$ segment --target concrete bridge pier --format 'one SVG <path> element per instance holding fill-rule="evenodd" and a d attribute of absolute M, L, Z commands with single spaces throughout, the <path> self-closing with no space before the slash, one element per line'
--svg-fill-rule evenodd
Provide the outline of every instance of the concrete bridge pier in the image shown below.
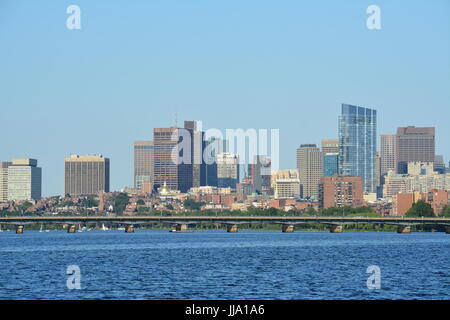
<path fill-rule="evenodd" d="M 290 233 L 294 232 L 294 225 L 290 225 L 284 224 L 282 226 L 282 232 L 285 233 Z"/>
<path fill-rule="evenodd" d="M 411 228 L 410 226 L 400 225 L 399 225 L 397 229 L 397 233 L 403 234 L 407 234 L 411 233 Z"/>
<path fill-rule="evenodd" d="M 234 233 L 238 232 L 238 225 L 234 224 L 233 225 L 229 224 L 231 225 L 227 225 L 227 232 Z"/>
<path fill-rule="evenodd" d="M 331 225 L 329 228 L 330 232 L 333 233 L 342 233 L 343 231 L 343 229 L 341 225 Z"/>
<path fill-rule="evenodd" d="M 17 226 L 16 227 L 16 234 L 22 234 L 24 231 L 24 227 L 23 225 L 19 225 Z"/>
<path fill-rule="evenodd" d="M 76 230 L 76 226 L 72 224 L 70 225 L 68 225 L 67 230 L 68 233 L 75 233 Z"/>
<path fill-rule="evenodd" d="M 135 229 L 134 231 L 134 225 L 126 225 L 125 228 L 125 233 L 134 233 Z"/>
<path fill-rule="evenodd" d="M 174 226 L 170 232 L 174 232 L 181 233 L 186 232 L 190 232 L 192 231 L 188 230 L 188 225 L 186 224 L 178 224 L 174 225 Z"/>

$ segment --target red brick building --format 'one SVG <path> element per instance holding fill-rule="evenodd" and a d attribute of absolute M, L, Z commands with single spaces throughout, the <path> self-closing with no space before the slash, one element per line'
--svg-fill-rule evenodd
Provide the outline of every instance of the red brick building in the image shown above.
<path fill-rule="evenodd" d="M 436 190 L 434 189 L 427 193 L 421 193 L 417 192 L 413 193 L 401 193 L 394 195 L 393 199 L 392 214 L 396 216 L 402 216 L 406 215 L 407 211 L 412 207 L 412 205 L 420 200 L 430 204 L 433 209 L 436 216 L 439 216 L 445 206 L 450 205 L 450 193 L 445 190 Z"/>
<path fill-rule="evenodd" d="M 399 193 L 393 196 L 393 200 L 392 215 L 397 216 L 405 216 L 407 212 L 412 206 L 412 205 L 418 201 L 421 197 L 420 193 Z"/>
<path fill-rule="evenodd" d="M 333 175 L 333 176 L 322 177 L 320 181 L 319 190 L 319 198 L 322 208 L 337 207 L 349 206 L 354 207 L 364 206 L 362 181 L 361 177 Z"/>
<path fill-rule="evenodd" d="M 430 203 L 434 211 L 435 215 L 440 216 L 445 206 L 449 205 L 450 203 L 450 194 L 448 191 L 444 190 L 436 190 L 434 189 L 430 191 L 430 192 L 422 194 L 422 200 L 426 202 Z"/>

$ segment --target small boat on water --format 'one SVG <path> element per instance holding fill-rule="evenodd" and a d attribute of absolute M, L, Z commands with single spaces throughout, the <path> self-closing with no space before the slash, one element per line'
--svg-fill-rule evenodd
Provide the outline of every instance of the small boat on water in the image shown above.
<path fill-rule="evenodd" d="M 45 229 L 44 231 L 43 226 L 43 224 L 41 224 L 39 232 L 50 232 L 50 230 L 49 229 Z"/>
<path fill-rule="evenodd" d="M 109 228 L 107 228 L 103 223 L 102 226 L 102 230 L 105 231 L 109 230 Z"/>

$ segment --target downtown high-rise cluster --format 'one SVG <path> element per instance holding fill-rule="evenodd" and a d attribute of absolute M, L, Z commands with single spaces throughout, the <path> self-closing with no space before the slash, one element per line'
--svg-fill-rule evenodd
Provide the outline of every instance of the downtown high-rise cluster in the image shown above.
<path fill-rule="evenodd" d="M 160 194 L 170 191 L 185 194 L 208 192 L 225 193 L 220 189 L 227 189 L 226 193 L 261 196 L 265 199 L 276 199 L 278 207 L 288 204 L 303 207 L 305 202 L 320 207 L 360 206 L 380 202 L 394 203 L 394 212 L 403 212 L 401 201 L 414 202 L 425 197 L 425 193 L 435 192 L 436 196 L 449 199 L 450 177 L 442 156 L 435 154 L 435 127 L 398 127 L 395 134 L 380 134 L 381 146 L 377 148 L 377 110 L 342 103 L 341 112 L 337 119 L 338 129 L 336 138 L 322 139 L 321 147 L 311 143 L 300 144 L 296 152 L 297 168 L 281 170 L 272 167 L 271 158 L 266 155 L 255 155 L 251 163 L 243 164 L 240 154 L 230 148 L 230 140 L 208 137 L 201 129 L 201 123 L 196 121 L 185 121 L 183 127 L 174 126 L 162 128 L 153 128 L 153 140 L 134 141 L 134 181 L 133 190 L 146 194 Z M 64 196 L 92 195 L 110 192 L 110 159 L 99 155 L 72 155 L 64 159 Z M 13 162 L 0 162 L 0 202 L 30 200 L 38 200 L 41 196 L 41 169 L 37 167 L 37 161 L 32 159 L 13 159 Z"/>

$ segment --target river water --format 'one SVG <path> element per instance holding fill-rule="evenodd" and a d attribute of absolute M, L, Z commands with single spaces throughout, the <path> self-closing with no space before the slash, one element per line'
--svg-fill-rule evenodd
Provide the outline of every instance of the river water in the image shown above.
<path fill-rule="evenodd" d="M 240 231 L 236 233 L 227 233 L 221 230 L 186 233 L 170 233 L 164 230 L 137 230 L 134 234 L 121 231 L 88 231 L 72 234 L 61 231 L 42 232 L 26 230 L 24 234 L 17 235 L 13 232 L 0 232 L 0 299 L 450 299 L 450 235 L 442 233 L 423 233 L 401 234 L 386 232 L 346 232 L 339 234 L 324 232 L 307 232 L 283 233 L 275 231 Z M 379 282 L 371 280 L 378 274 L 367 273 L 368 266 L 375 266 L 380 270 Z M 71 275 L 74 269 L 66 270 L 70 265 L 79 267 L 79 274 Z M 367 279 L 372 276 L 369 284 L 375 284 L 375 289 L 368 289 Z M 81 289 L 70 289 L 79 284 Z"/>

